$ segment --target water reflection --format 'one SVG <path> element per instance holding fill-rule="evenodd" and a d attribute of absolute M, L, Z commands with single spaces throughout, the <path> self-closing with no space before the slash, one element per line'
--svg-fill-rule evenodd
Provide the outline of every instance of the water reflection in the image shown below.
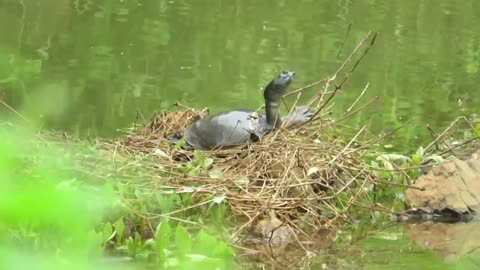
<path fill-rule="evenodd" d="M 332 249 L 334 234 L 332 231 L 324 229 L 307 236 L 305 235 L 300 235 L 296 237 L 291 236 L 288 242 L 276 241 L 274 239 L 274 235 L 269 238 L 258 238 L 251 236 L 242 241 L 242 249 L 238 252 L 240 257 L 247 261 L 249 265 L 248 269 L 252 269 L 254 264 L 257 263 L 264 268 L 266 264 L 273 269 L 297 268 L 303 264 L 307 265 L 309 263 L 306 263 L 310 258 L 304 255 L 309 251 L 317 253 L 327 252 L 327 251 Z M 315 269 L 319 268 L 311 268 Z"/>
<path fill-rule="evenodd" d="M 477 220 L 466 223 L 457 223 L 453 224 L 445 223 L 433 223 L 405 224 L 405 234 L 417 244 L 423 248 L 430 250 L 444 258 L 446 262 L 453 263 L 465 256 L 476 252 L 478 257 L 478 251 L 480 247 L 480 222 Z"/>
<path fill-rule="evenodd" d="M 467 223 L 444 223 L 424 222 L 403 224 L 399 223 L 391 224 L 376 229 L 370 224 L 367 230 L 354 236 L 350 246 L 340 245 L 341 249 L 333 249 L 336 251 L 330 257 L 318 256 L 312 260 L 313 266 L 309 269 L 319 269 L 323 264 L 332 269 L 439 269 L 479 269 L 480 263 L 480 253 L 478 252 L 480 244 L 479 230 L 480 222 L 475 220 Z"/>
<path fill-rule="evenodd" d="M 427 222 L 400 224 L 394 224 L 377 231 L 371 230 L 351 241 L 355 244 L 347 247 L 343 244 L 335 243 L 333 234 L 324 232 L 313 235 L 306 241 L 300 241 L 308 250 L 314 251 L 317 255 L 309 258 L 305 257 L 304 250 L 295 243 L 291 243 L 286 246 L 274 246 L 265 244 L 247 245 L 241 256 L 247 256 L 252 263 L 256 261 L 268 264 L 273 267 L 297 267 L 308 261 L 305 265 L 309 265 L 306 269 L 447 269 L 477 269 L 480 264 L 480 220 L 476 219 L 470 222 L 446 223 Z M 342 247 L 339 251 L 338 247 Z"/>

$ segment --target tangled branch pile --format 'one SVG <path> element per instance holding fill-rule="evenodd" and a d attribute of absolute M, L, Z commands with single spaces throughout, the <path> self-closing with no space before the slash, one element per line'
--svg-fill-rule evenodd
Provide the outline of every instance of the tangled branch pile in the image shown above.
<path fill-rule="evenodd" d="M 375 40 L 375 35 L 368 33 L 332 77 L 319 81 L 292 92 L 288 95 L 297 94 L 297 99 L 306 90 L 318 89 L 308 104 L 315 112 L 314 118 L 305 124 L 291 129 L 279 129 L 269 134 L 260 141 L 231 149 L 202 152 L 185 150 L 178 147 L 168 145 L 165 140 L 165 134 L 180 131 L 200 117 L 204 117 L 209 112 L 190 109 L 178 112 L 156 114 L 141 130 L 131 134 L 126 138 L 110 142 L 108 147 L 118 153 L 135 155 L 139 153 L 148 154 L 154 162 L 152 167 L 156 173 L 149 175 L 138 175 L 137 178 L 150 179 L 147 183 L 142 182 L 143 188 L 158 192 L 192 193 L 196 203 L 190 209 L 210 202 L 221 197 L 229 204 L 234 215 L 242 224 L 233 235 L 237 236 L 251 228 L 261 236 L 273 238 L 274 231 L 280 227 L 287 227 L 301 235 L 313 229 L 335 226 L 333 221 L 340 219 L 348 220 L 347 211 L 365 191 L 365 185 L 374 184 L 375 176 L 362 161 L 367 149 L 355 141 L 365 129 L 361 129 L 348 144 L 335 142 L 328 134 L 339 120 L 346 118 L 364 107 L 356 105 L 367 89 L 367 86 L 345 114 L 334 121 L 326 119 L 328 106 L 332 100 L 340 91 Z M 135 162 L 124 166 L 139 166 Z"/>

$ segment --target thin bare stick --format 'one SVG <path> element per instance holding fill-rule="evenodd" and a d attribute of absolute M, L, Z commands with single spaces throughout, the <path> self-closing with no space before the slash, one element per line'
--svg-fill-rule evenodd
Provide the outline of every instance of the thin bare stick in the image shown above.
<path fill-rule="evenodd" d="M 453 128 L 460 120 L 464 120 L 464 121 L 468 122 L 468 120 L 465 116 L 461 116 L 456 119 L 451 123 L 450 124 L 442 133 L 426 147 L 425 148 L 425 152 L 427 151 L 442 138 L 447 134 L 449 130 Z"/>
<path fill-rule="evenodd" d="M 404 124 L 399 127 L 396 128 L 379 137 L 368 144 L 365 145 L 357 148 L 352 151 L 355 151 L 362 150 L 366 149 L 379 142 L 390 136 L 399 130 L 403 128 L 412 122 L 414 120 L 409 120 Z M 347 154 L 349 154 L 348 152 Z"/>
<path fill-rule="evenodd" d="M 350 32 L 352 25 L 352 24 L 351 22 L 348 26 L 347 30 L 345 34 L 344 39 L 341 46 L 339 51 L 337 55 L 337 58 L 339 58 L 342 52 L 348 36 Z"/>
<path fill-rule="evenodd" d="M 339 157 L 346 152 L 347 149 L 349 149 L 351 144 L 356 141 L 356 140 L 361 133 L 365 130 L 366 126 L 363 126 L 357 133 L 343 149 L 329 162 L 329 165 L 332 165 L 338 158 Z"/>
<path fill-rule="evenodd" d="M 379 98 L 378 96 L 374 97 L 374 98 L 363 105 L 355 110 L 350 112 L 343 115 L 337 119 L 335 120 L 335 124 L 337 124 L 342 121 L 355 114 L 360 111 L 369 106 L 374 102 L 378 100 Z"/>
<path fill-rule="evenodd" d="M 18 116 L 23 120 L 27 122 L 27 123 L 31 123 L 31 122 L 18 112 L 2 100 L 0 100 L 0 103 L 6 107 L 6 108 L 10 110 Z"/>
<path fill-rule="evenodd" d="M 369 86 L 369 84 L 368 82 L 360 94 L 356 99 L 346 111 L 346 113 L 350 112 L 352 109 L 364 95 L 367 90 Z"/>
<path fill-rule="evenodd" d="M 394 186 L 399 186 L 411 189 L 415 189 L 423 191 L 425 190 L 424 188 L 420 188 L 412 185 L 408 185 L 397 183 L 391 182 L 389 181 L 375 180 L 375 182 L 380 183 L 381 183 Z"/>
<path fill-rule="evenodd" d="M 465 145 L 468 144 L 472 143 L 473 141 L 480 140 L 480 136 L 476 136 L 476 137 L 469 139 L 461 143 L 453 145 L 453 146 L 446 150 L 438 154 L 442 156 L 449 152 L 453 152 L 451 151 L 457 148 Z"/>
<path fill-rule="evenodd" d="M 340 90 L 343 86 L 349 79 L 351 75 L 355 69 L 367 53 L 372 45 L 373 46 L 377 34 L 375 33 L 369 45 L 364 52 L 355 63 L 349 73 L 345 76 L 343 81 L 339 85 L 335 86 L 335 88 L 333 92 L 326 101 L 321 104 L 314 114 L 311 120 L 327 105 Z M 353 51 L 346 60 L 339 68 L 332 77 L 329 78 L 326 83 L 324 89 L 327 89 L 330 83 L 334 81 L 339 73 L 344 70 L 347 65 L 352 61 L 353 57 L 356 53 L 364 44 L 367 41 L 371 34 L 370 31 L 362 40 Z M 319 100 L 323 100 L 323 94 L 321 94 Z M 326 91 L 321 92 L 324 93 Z"/>

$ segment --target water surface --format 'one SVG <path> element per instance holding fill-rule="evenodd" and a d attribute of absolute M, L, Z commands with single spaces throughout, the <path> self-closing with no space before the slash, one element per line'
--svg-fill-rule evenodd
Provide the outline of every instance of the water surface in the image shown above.
<path fill-rule="evenodd" d="M 117 129 L 131 126 L 139 113 L 147 118 L 156 110 L 171 109 L 175 101 L 197 108 L 208 107 L 214 112 L 232 108 L 257 108 L 263 103 L 261 89 L 282 69 L 293 69 L 298 75 L 292 89 L 323 78 L 333 73 L 349 52 L 370 29 L 379 33 L 376 44 L 361 64 L 333 107 L 335 116 L 345 111 L 368 82 L 369 87 L 365 100 L 379 95 L 379 102 L 350 119 L 349 124 L 358 127 L 372 120 L 374 132 L 386 131 L 410 120 L 415 121 L 397 134 L 393 141 L 398 146 L 418 144 L 428 139 L 427 123 L 439 131 L 458 116 L 474 114 L 480 103 L 477 93 L 479 61 L 479 35 L 474 26 L 479 24 L 480 2 L 474 0 L 344 1 L 283 0 L 243 1 L 204 0 L 200 1 L 130 0 L 98 0 L 1 0 L 0 5 L 0 97 L 30 119 L 39 120 L 47 127 L 93 135 L 116 136 Z M 338 57 L 350 23 L 352 28 L 343 47 L 343 53 Z"/>

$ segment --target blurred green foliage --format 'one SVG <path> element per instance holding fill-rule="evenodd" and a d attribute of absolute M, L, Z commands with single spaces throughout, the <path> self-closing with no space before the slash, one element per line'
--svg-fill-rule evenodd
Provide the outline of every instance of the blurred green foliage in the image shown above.
<path fill-rule="evenodd" d="M 89 258 L 100 255 L 99 249 L 101 243 L 93 230 L 94 226 L 102 215 L 103 210 L 113 202 L 114 195 L 103 190 L 86 190 L 78 188 L 74 184 L 76 177 L 74 173 L 68 169 L 72 161 L 68 153 L 47 145 L 30 143 L 31 137 L 24 133 L 10 132 L 2 129 L 0 147 L 0 217 L 1 223 L 0 236 L 1 240 L 0 249 L 5 252 L 0 252 L 2 269 L 24 269 L 28 265 L 46 265 L 36 269 L 44 269 L 48 266 L 59 265 L 74 265 L 79 267 L 87 263 Z"/>
<path fill-rule="evenodd" d="M 53 269 L 67 267 L 77 269 L 109 269 L 116 264 L 102 263 L 105 250 L 113 256 L 126 256 L 139 259 L 157 269 L 188 269 L 194 266 L 198 269 L 231 269 L 234 257 L 233 249 L 227 244 L 205 232 L 196 230 L 193 234 L 179 222 L 172 222 L 166 217 L 162 218 L 153 235 L 147 237 L 139 235 L 145 232 L 141 228 L 146 225 L 144 219 L 133 220 L 133 226 L 138 229 L 132 229 L 132 223 L 125 224 L 126 219 L 121 216 L 113 224 L 108 221 L 110 217 L 121 213 L 134 218 L 136 210 L 126 211 L 123 201 L 129 199 L 130 193 L 118 191 L 113 180 L 101 185 L 88 185 L 88 176 L 73 169 L 78 156 L 76 151 L 86 151 L 67 148 L 61 148 L 56 144 L 43 139 L 33 142 L 34 136 L 28 132 L 20 132 L 2 128 L 0 132 L 0 227 L 0 269 Z M 172 212 L 172 201 L 177 195 L 146 197 L 140 191 L 134 190 L 135 198 L 143 198 L 136 206 L 147 211 L 155 208 L 162 213 Z"/>

